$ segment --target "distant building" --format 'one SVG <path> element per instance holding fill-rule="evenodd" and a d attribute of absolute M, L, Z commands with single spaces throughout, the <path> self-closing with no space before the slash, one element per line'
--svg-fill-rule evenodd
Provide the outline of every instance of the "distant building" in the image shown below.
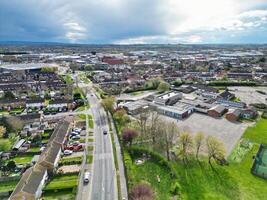
<path fill-rule="evenodd" d="M 246 106 L 247 105 L 243 102 L 238 102 L 222 99 L 218 99 L 217 102 L 223 105 L 232 107 L 241 108 L 245 108 Z"/>
<path fill-rule="evenodd" d="M 191 106 L 187 104 L 179 103 L 172 106 L 156 106 L 157 108 L 158 113 L 166 116 L 174 118 L 180 120 L 184 119 L 190 116 L 194 111 L 194 107 Z"/>
<path fill-rule="evenodd" d="M 210 115 L 210 116 L 218 118 L 224 115 L 227 111 L 227 110 L 224 106 L 220 105 L 217 105 L 213 107 L 208 110 L 208 115 Z"/>
<path fill-rule="evenodd" d="M 234 122 L 239 120 L 241 113 L 241 111 L 236 109 L 237 110 L 232 109 L 228 111 L 225 116 L 227 120 Z"/>
<path fill-rule="evenodd" d="M 155 97 L 154 102 L 155 103 L 161 105 L 174 105 L 177 101 L 178 103 L 178 100 L 182 99 L 182 93 L 173 91 L 169 92 L 167 92 L 158 96 Z"/>

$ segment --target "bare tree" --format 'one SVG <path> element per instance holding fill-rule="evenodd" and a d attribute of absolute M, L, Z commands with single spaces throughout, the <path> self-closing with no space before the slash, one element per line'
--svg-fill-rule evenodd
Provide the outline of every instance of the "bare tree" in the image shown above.
<path fill-rule="evenodd" d="M 155 198 L 155 197 L 154 193 L 152 189 L 149 185 L 145 183 L 141 183 L 141 184 L 136 185 L 131 191 L 129 195 L 129 200 L 154 200 Z"/>
<path fill-rule="evenodd" d="M 211 159 L 220 160 L 224 159 L 225 158 L 226 150 L 224 145 L 221 141 L 214 137 L 210 136 L 206 139 L 208 153 L 208 157 L 209 163 L 212 167 Z"/>
<path fill-rule="evenodd" d="M 156 141 L 157 139 L 157 135 L 158 137 L 161 131 L 160 126 L 160 121 L 158 113 L 156 111 L 152 111 L 150 117 L 151 115 L 151 120 L 149 130 L 149 134 L 152 140 L 152 144 L 154 149 L 155 148 L 157 141 Z"/>
<path fill-rule="evenodd" d="M 133 139 L 137 137 L 138 136 L 138 132 L 137 131 L 133 129 L 127 129 L 129 128 L 125 129 L 124 128 L 122 135 L 123 142 L 127 145 L 130 145 L 131 147 Z"/>
<path fill-rule="evenodd" d="M 193 144 L 193 140 L 192 136 L 189 132 L 185 131 L 183 132 L 182 132 L 179 138 L 178 143 L 179 147 L 179 151 L 178 153 L 182 158 L 185 165 L 186 162 L 184 161 L 188 160 L 188 156 L 189 156 L 192 150 Z"/>
<path fill-rule="evenodd" d="M 141 136 L 144 137 L 144 136 L 147 132 L 148 121 L 149 117 L 149 111 L 145 111 L 143 112 L 139 115 L 137 117 L 137 123 L 139 127 Z"/>
<path fill-rule="evenodd" d="M 4 126 L 0 126 L 0 138 L 3 138 L 6 133 L 6 128 Z"/>
<path fill-rule="evenodd" d="M 195 143 L 196 155 L 196 157 L 197 161 L 199 157 L 199 153 L 202 146 L 204 142 L 204 138 L 205 138 L 203 133 L 199 132 L 198 132 L 194 138 Z"/>
<path fill-rule="evenodd" d="M 176 138 L 177 138 L 179 134 L 179 130 L 176 124 L 173 122 L 169 123 L 163 122 L 158 124 L 161 126 L 159 126 L 161 130 L 162 130 L 160 135 L 159 136 L 159 140 L 161 141 L 162 145 L 162 149 L 164 149 L 166 153 L 167 159 L 170 160 L 170 152 L 173 147 L 174 147 Z"/>

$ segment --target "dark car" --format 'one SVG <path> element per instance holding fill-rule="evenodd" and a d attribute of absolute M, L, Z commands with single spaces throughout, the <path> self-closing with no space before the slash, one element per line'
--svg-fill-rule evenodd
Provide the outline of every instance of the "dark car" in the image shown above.
<path fill-rule="evenodd" d="M 103 132 L 104 135 L 107 135 L 107 131 L 105 129 Z"/>

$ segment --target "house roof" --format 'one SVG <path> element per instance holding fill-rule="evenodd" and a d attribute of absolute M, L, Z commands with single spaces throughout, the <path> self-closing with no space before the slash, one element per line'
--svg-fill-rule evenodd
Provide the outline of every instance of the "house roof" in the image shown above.
<path fill-rule="evenodd" d="M 221 105 L 217 105 L 213 107 L 208 110 L 213 110 L 219 113 L 222 113 L 227 109 L 223 106 Z"/>
<path fill-rule="evenodd" d="M 240 110 L 236 109 L 232 109 L 228 111 L 227 114 L 227 115 L 230 114 L 234 115 L 238 117 L 240 116 L 241 112 Z"/>
<path fill-rule="evenodd" d="M 12 193 L 10 197 L 10 199 L 14 199 L 19 197 L 21 199 L 27 199 L 28 194 L 35 196 L 39 186 L 45 175 L 47 170 L 46 168 L 38 164 L 37 164 L 32 167 L 26 170 L 23 174 L 20 180 L 15 189 Z"/>
<path fill-rule="evenodd" d="M 230 92 L 226 90 L 219 95 L 219 96 L 225 99 L 227 99 L 233 96 L 235 94 L 230 93 Z"/>

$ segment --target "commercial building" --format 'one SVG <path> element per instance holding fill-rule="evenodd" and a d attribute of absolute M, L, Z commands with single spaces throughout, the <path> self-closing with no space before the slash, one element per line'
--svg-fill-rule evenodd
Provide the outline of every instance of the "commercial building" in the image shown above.
<path fill-rule="evenodd" d="M 155 97 L 154 102 L 155 103 L 161 105 L 174 105 L 178 100 L 182 99 L 182 93 L 177 92 L 173 91 L 169 92 L 168 92 Z"/>

